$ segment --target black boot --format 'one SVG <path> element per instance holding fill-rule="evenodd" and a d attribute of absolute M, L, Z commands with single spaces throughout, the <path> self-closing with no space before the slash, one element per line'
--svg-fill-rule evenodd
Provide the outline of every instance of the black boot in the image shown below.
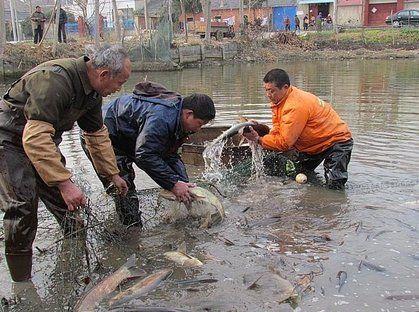
<path fill-rule="evenodd" d="M 121 196 L 117 195 L 113 196 L 114 198 L 116 209 L 117 214 L 122 224 L 128 227 L 134 226 L 137 227 L 142 227 L 141 215 L 141 211 L 139 211 L 139 203 L 138 198 L 136 192 L 128 192 L 127 196 Z"/>

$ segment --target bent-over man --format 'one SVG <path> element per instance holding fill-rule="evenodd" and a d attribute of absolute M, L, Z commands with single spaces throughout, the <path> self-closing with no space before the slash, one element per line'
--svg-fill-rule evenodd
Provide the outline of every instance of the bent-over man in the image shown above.
<path fill-rule="evenodd" d="M 266 95 L 270 101 L 273 127 L 267 135 L 260 137 L 254 129 L 249 132 L 242 133 L 248 140 L 257 142 L 265 149 L 280 152 L 295 150 L 298 154 L 298 162 L 301 170 L 311 172 L 323 161 L 327 186 L 334 189 L 343 189 L 348 177 L 347 169 L 351 156 L 353 141 L 351 133 L 347 125 L 339 116 L 330 104 L 310 93 L 291 86 L 288 74 L 283 69 L 273 69 L 266 74 L 263 80 Z"/>
<path fill-rule="evenodd" d="M 133 93 L 121 96 L 103 107 L 104 122 L 108 129 L 116 157 L 121 176 L 127 182 L 129 190 L 126 198 L 119 195 L 114 196 L 117 211 L 122 222 L 126 225 L 134 225 L 141 226 L 141 214 L 134 181 L 135 176 L 133 163 L 146 172 L 159 186 L 174 193 L 179 201 L 188 202 L 193 198 L 188 189 L 194 186 L 189 180 L 184 164 L 178 153 L 178 149 L 187 139 L 189 134 L 199 131 L 203 125 L 215 118 L 215 108 L 212 99 L 204 94 L 193 94 L 184 98 L 179 93 L 167 90 L 164 86 L 151 82 L 144 82 L 136 85 Z M 99 173 L 99 178 L 107 189 L 109 184 Z"/>
<path fill-rule="evenodd" d="M 85 195 L 71 180 L 72 174 L 65 166 L 65 160 L 59 149 L 63 131 L 70 131 L 76 121 L 86 137 L 86 145 L 98 170 L 104 178 L 113 182 L 123 195 L 127 190 L 126 182 L 118 176 L 119 172 L 107 130 L 103 123 L 101 111 L 102 98 L 118 90 L 130 75 L 131 67 L 130 61 L 123 49 L 117 46 L 107 46 L 97 50 L 90 58 L 85 56 L 77 59 L 61 59 L 49 61 L 39 65 L 25 74 L 11 85 L 0 103 L 0 200 L 1 208 L 4 212 L 5 256 L 14 286 L 22 282 L 30 282 L 32 263 L 32 246 L 37 229 L 37 211 L 39 198 L 54 216 L 66 234 L 71 234 L 75 227 L 80 226 L 75 219 L 67 215 L 68 211 L 73 211 L 85 204 L 86 200 Z"/>

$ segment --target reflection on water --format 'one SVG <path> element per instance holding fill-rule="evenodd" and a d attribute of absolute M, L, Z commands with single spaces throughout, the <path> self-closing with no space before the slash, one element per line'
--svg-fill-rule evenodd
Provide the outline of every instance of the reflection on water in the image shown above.
<path fill-rule="evenodd" d="M 258 180 L 239 187 L 234 195 L 224 200 L 228 218 L 223 224 L 207 231 L 198 230 L 188 224 L 158 225 L 141 234 L 125 234 L 123 242 L 112 242 L 97 236 L 94 247 L 58 244 L 47 254 L 35 252 L 34 281 L 42 298 L 56 311 L 73 306 L 77 297 L 90 286 L 83 282 L 87 275 L 94 282 L 124 263 L 131 253 L 138 254 L 140 266 L 149 272 L 172 265 L 161 256 L 166 251 L 175 249 L 182 241 L 186 241 L 188 252 L 205 263 L 201 269 L 176 269 L 172 277 L 158 290 L 141 299 L 145 304 L 185 308 L 195 311 L 290 311 L 289 305 L 277 305 L 278 294 L 265 284 L 255 289 L 245 289 L 272 266 L 295 285 L 300 285 L 303 278 L 308 275 L 312 281 L 298 302 L 301 311 L 419 311 L 419 300 L 393 301 L 384 298 L 389 295 L 418 293 L 419 261 L 419 156 L 419 103 L 417 99 L 419 87 L 419 60 L 404 60 L 390 61 L 370 60 L 366 61 L 314 61 L 303 63 L 233 65 L 162 73 L 134 73 L 122 92 L 129 92 L 136 82 L 145 78 L 159 82 L 186 95 L 192 92 L 205 92 L 213 97 L 217 108 L 216 124 L 230 125 L 240 115 L 270 123 L 270 111 L 263 93 L 262 78 L 270 68 L 281 67 L 288 71 L 295 85 L 333 103 L 336 110 L 350 126 L 355 142 L 346 192 L 335 192 L 313 185 L 303 185 L 262 176 Z M 77 130 L 67 134 L 62 149 L 70 166 L 104 220 L 108 217 L 106 229 L 112 228 L 113 209 L 79 146 Z M 43 249 L 61 236 L 50 216 L 41 208 L 38 234 L 35 245 Z M 4 261 L 0 256 L 0 294 L 8 296 L 10 284 Z M 186 287 L 177 284 L 178 279 L 217 278 L 217 283 Z M 144 175 L 138 172 L 137 183 L 139 187 L 153 185 Z M 359 264 L 361 260 L 383 267 L 385 271 L 380 272 Z M 338 271 L 347 272 L 347 282 L 339 288 Z M 95 250 L 95 256 L 85 257 L 84 250 Z"/>

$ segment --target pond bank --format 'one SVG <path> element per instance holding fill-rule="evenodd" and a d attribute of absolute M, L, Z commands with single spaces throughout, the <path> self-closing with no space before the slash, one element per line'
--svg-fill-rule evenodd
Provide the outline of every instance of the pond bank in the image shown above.
<path fill-rule="evenodd" d="M 127 49 L 133 62 L 133 71 L 156 71 L 179 70 L 183 68 L 234 63 L 256 63 L 301 60 L 360 59 L 381 59 L 414 58 L 419 57 L 419 29 L 374 29 L 348 30 L 338 33 L 330 31 L 301 33 L 300 35 L 290 32 L 265 33 L 251 32 L 233 40 L 214 41 L 207 45 L 201 41 L 190 43 L 178 43 L 172 47 L 169 60 L 162 60 L 144 61 L 138 43 L 132 42 L 127 43 Z M 48 42 L 40 47 L 29 43 L 7 44 L 3 62 L 0 66 L 0 71 L 3 77 L 18 77 L 38 64 L 55 58 L 76 57 L 85 53 L 88 42 L 74 42 L 67 44 L 53 44 Z"/>

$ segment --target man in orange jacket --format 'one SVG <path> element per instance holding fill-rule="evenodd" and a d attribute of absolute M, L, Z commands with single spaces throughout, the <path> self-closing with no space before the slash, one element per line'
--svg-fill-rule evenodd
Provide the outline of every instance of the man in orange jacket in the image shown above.
<path fill-rule="evenodd" d="M 308 172 L 313 171 L 324 159 L 324 166 L 326 182 L 329 187 L 335 189 L 342 189 L 348 178 L 347 168 L 350 160 L 353 143 L 352 135 L 347 125 L 334 110 L 331 105 L 312 94 L 291 86 L 288 74 L 283 69 L 273 69 L 266 74 L 263 80 L 265 90 L 271 106 L 273 127 L 268 134 L 260 137 L 256 131 L 251 129 L 243 134 L 248 140 L 257 142 L 265 149 L 280 152 L 295 150 L 298 154 L 297 161 L 303 171 Z"/>

